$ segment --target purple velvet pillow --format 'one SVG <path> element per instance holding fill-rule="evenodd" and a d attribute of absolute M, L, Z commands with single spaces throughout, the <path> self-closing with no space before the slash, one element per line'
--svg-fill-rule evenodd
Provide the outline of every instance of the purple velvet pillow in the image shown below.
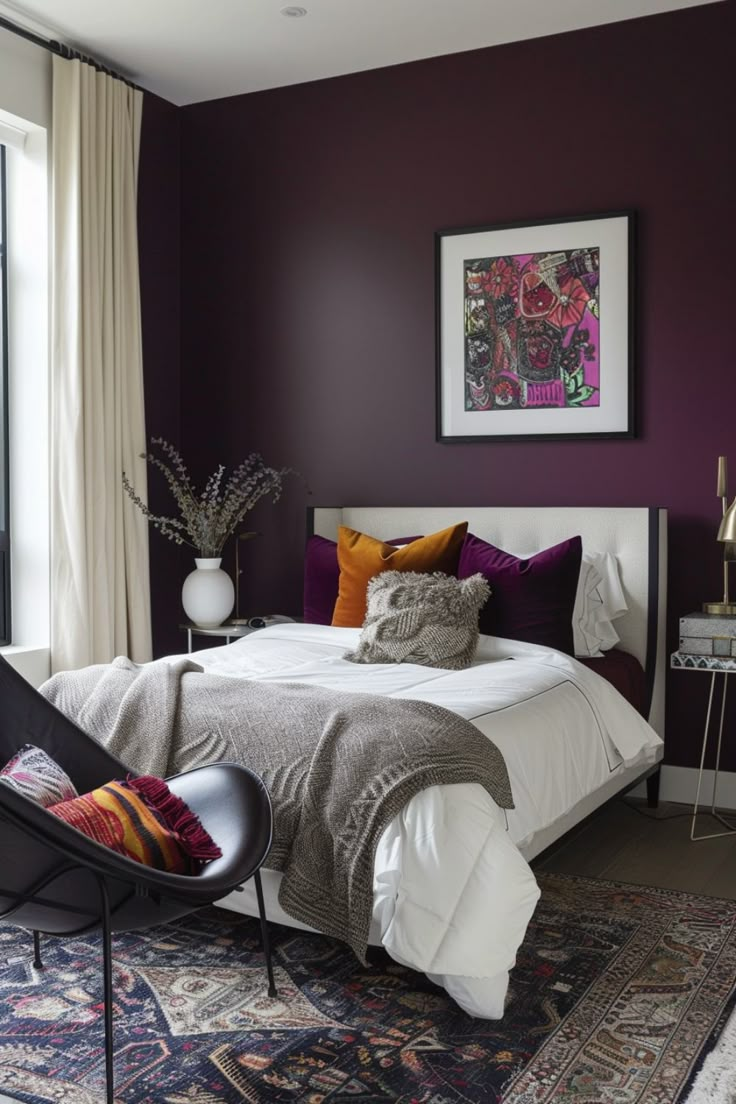
<path fill-rule="evenodd" d="M 485 634 L 520 640 L 557 649 L 570 655 L 574 654 L 572 619 L 582 554 L 582 539 L 577 535 L 524 561 L 468 533 L 462 549 L 458 569 L 458 579 L 466 578 L 478 572 L 482 573 L 491 587 L 491 596 L 480 613 L 480 631 Z"/>
<path fill-rule="evenodd" d="M 314 624 L 330 624 L 338 592 L 339 574 L 337 543 L 317 535 L 308 538 L 305 553 L 303 606 L 303 622 Z"/>
<path fill-rule="evenodd" d="M 303 607 L 303 619 L 306 624 L 331 624 L 339 587 L 339 568 L 337 556 L 337 542 L 313 534 L 308 540 L 305 552 Z M 420 538 L 415 536 L 390 539 L 386 543 L 394 545 L 406 545 Z"/>

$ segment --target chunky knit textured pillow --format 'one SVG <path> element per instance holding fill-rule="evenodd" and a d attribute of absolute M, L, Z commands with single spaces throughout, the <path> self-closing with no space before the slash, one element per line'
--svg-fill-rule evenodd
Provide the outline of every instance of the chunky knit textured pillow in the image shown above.
<path fill-rule="evenodd" d="M 169 872 L 185 874 L 197 873 L 204 862 L 220 857 L 221 851 L 186 804 L 171 792 L 163 780 L 149 775 L 126 780 L 116 780 L 86 794 L 53 806 L 48 810 L 99 843 L 139 863 Z"/>
<path fill-rule="evenodd" d="M 378 575 L 369 583 L 367 593 L 368 609 L 357 649 L 344 658 L 359 663 L 410 663 L 455 670 L 467 667 L 472 661 L 479 637 L 479 611 L 489 596 L 491 590 L 481 574 L 462 580 L 437 572 L 430 574 L 411 572 L 387 571 Z"/>
<path fill-rule="evenodd" d="M 78 797 L 78 793 L 71 780 L 63 769 L 42 749 L 27 743 L 17 753 L 0 771 L 0 780 L 28 798 L 45 807 Z"/>

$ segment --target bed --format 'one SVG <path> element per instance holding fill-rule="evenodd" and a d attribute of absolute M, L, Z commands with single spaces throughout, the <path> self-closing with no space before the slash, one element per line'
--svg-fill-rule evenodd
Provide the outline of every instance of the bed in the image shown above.
<path fill-rule="evenodd" d="M 334 540 L 341 524 L 386 540 L 402 532 L 429 533 L 467 518 L 470 532 L 511 552 L 527 555 L 580 533 L 584 548 L 615 555 L 628 609 L 616 622 L 621 648 L 637 660 L 644 672 L 644 719 L 595 669 L 559 652 L 533 644 L 482 636 L 474 664 L 465 671 L 445 672 L 409 664 L 354 665 L 342 658 L 356 643 L 360 630 L 308 624 L 277 624 L 227 646 L 198 652 L 196 660 L 213 673 L 360 691 L 437 702 L 467 718 L 493 739 L 506 757 L 516 808 L 504 813 L 479 785 L 435 786 L 421 792 L 385 830 L 375 855 L 371 943 L 383 946 L 395 960 L 423 971 L 473 1016 L 501 1018 L 516 953 L 538 899 L 538 888 L 528 863 L 608 799 L 654 772 L 663 755 L 665 642 L 666 511 L 652 508 L 352 508 L 310 510 L 310 532 Z M 278 905 L 279 872 L 264 870 L 264 887 L 270 920 L 299 927 Z M 247 889 L 222 901 L 222 906 L 257 916 L 256 895 Z"/>

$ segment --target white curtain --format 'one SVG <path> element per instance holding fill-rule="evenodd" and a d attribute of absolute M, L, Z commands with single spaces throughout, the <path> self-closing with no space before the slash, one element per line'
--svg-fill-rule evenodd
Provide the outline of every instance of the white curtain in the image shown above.
<path fill-rule="evenodd" d="M 51 491 L 52 513 L 51 659 L 54 672 L 109 660 L 122 653 L 141 663 L 151 658 L 150 602 L 147 522 L 124 493 L 121 479 L 124 469 L 145 501 L 146 488 L 145 437 L 137 232 L 137 185 L 142 93 L 84 63 L 55 57 L 53 63 Z"/>

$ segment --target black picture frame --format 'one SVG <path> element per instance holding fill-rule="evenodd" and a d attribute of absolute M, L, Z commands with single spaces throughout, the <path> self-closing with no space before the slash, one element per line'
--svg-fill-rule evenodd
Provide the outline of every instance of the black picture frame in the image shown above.
<path fill-rule="evenodd" d="M 436 440 L 443 443 L 556 440 L 623 439 L 635 437 L 635 285 L 636 217 L 632 210 L 617 211 L 440 230 L 435 233 Z"/>

